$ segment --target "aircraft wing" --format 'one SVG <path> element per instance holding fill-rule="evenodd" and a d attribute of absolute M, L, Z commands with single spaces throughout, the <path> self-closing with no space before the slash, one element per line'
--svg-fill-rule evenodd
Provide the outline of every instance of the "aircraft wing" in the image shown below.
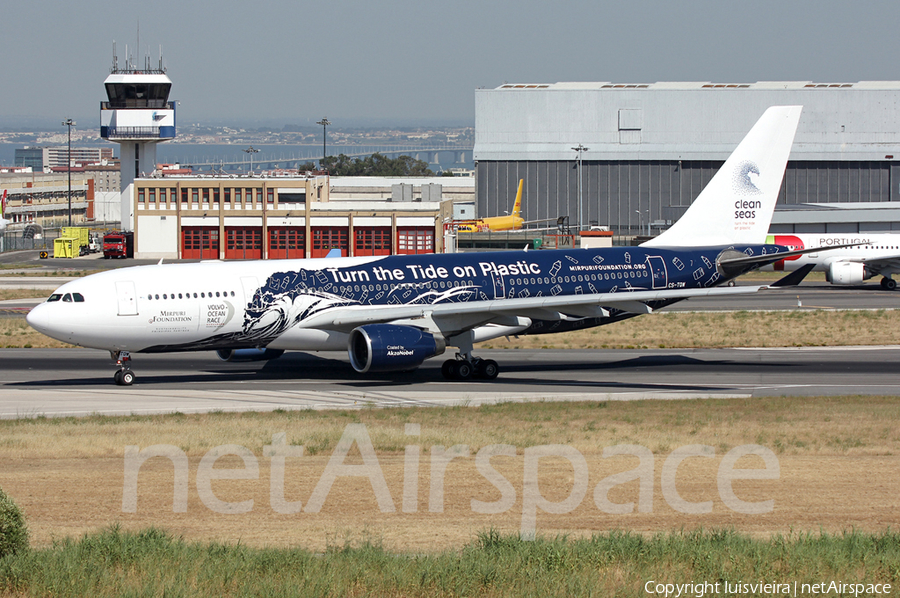
<path fill-rule="evenodd" d="M 650 313 L 652 309 L 647 303 L 656 301 L 675 300 L 699 297 L 754 294 L 768 286 L 743 286 L 739 287 L 714 287 L 702 289 L 676 289 L 623 291 L 612 293 L 520 298 L 480 301 L 467 301 L 432 304 L 378 305 L 360 305 L 337 307 L 320 313 L 299 323 L 299 327 L 348 332 L 359 326 L 378 323 L 402 323 L 413 325 L 420 319 L 423 328 L 437 328 L 447 336 L 491 322 L 504 322 L 516 317 L 533 317 L 544 320 L 540 315 L 567 314 L 582 317 L 602 315 L 604 310 L 615 309 L 638 314 Z"/>

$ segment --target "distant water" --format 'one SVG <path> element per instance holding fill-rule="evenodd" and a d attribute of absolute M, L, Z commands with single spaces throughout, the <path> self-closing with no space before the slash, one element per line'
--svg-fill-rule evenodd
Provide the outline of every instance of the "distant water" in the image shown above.
<path fill-rule="evenodd" d="M 249 144 L 190 144 L 160 143 L 157 149 L 157 160 L 161 163 L 201 164 L 205 163 L 244 162 L 244 169 L 249 167 L 248 153 L 241 151 L 249 147 Z M 285 161 L 284 167 L 293 167 L 300 163 L 317 160 L 322 154 L 322 145 L 261 145 L 252 147 L 261 151 L 253 156 L 254 167 L 271 160 Z M 455 152 L 442 152 L 438 154 L 439 163 L 428 166 L 433 170 L 455 168 L 474 168 L 471 149 L 464 151 L 464 162 L 457 164 Z M 329 155 L 345 154 L 350 155 L 364 152 L 389 151 L 393 148 L 386 146 L 328 145 L 327 150 Z M 0 165 L 14 165 L 15 150 L 24 145 L 0 143 Z M 420 159 L 428 161 L 430 157 L 424 151 Z M 410 150 L 407 154 L 415 156 L 415 150 Z M 91 144 L 79 144 L 84 147 Z M 104 148 L 110 144 L 103 143 Z"/>

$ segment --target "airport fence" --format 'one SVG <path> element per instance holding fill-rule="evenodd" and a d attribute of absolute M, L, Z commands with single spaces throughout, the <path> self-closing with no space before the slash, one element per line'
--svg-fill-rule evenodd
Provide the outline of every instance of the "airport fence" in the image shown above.
<path fill-rule="evenodd" d="M 11 231 L 8 229 L 4 233 L 0 234 L 0 252 L 4 253 L 7 252 L 27 250 L 46 250 L 52 252 L 55 239 L 59 237 L 59 229 L 45 229 L 42 234 L 35 238 L 35 234 L 26 236 L 21 230 L 17 231 Z"/>

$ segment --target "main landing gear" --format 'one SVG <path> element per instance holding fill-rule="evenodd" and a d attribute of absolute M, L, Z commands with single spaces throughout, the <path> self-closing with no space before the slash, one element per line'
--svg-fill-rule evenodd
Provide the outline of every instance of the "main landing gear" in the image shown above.
<path fill-rule="evenodd" d="M 489 359 L 471 358 L 467 359 L 458 353 L 457 359 L 446 360 L 442 365 L 442 373 L 445 378 L 451 380 L 468 380 L 473 378 L 477 379 L 492 380 L 498 376 L 499 372 L 499 366 L 497 362 Z"/>
<path fill-rule="evenodd" d="M 890 277 L 886 276 L 881 279 L 880 284 L 883 289 L 892 291 L 896 289 L 898 283 Z"/>
<path fill-rule="evenodd" d="M 114 376 L 115 384 L 123 386 L 129 386 L 133 384 L 135 378 L 135 374 L 130 368 L 131 359 L 129 351 L 112 351 L 111 354 L 116 361 L 118 369 Z"/>
<path fill-rule="evenodd" d="M 455 358 L 445 361 L 442 365 L 442 375 L 449 380 L 468 380 L 473 379 L 494 380 L 499 374 L 499 365 L 495 360 L 477 358 L 472 355 L 473 345 L 473 335 L 470 330 L 448 340 L 460 349 Z"/>

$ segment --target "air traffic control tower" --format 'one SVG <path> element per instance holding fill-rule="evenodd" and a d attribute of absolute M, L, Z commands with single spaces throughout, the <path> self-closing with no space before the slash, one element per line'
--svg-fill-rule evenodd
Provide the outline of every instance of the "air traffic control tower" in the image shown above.
<path fill-rule="evenodd" d="M 153 172 L 156 168 L 156 144 L 175 138 L 175 103 L 168 100 L 172 84 L 166 74 L 161 54 L 157 68 L 151 68 L 149 56 L 145 58 L 145 68 L 139 69 L 127 58 L 124 68 L 120 68 L 114 48 L 113 63 L 110 74 L 104 83 L 109 101 L 101 102 L 101 138 L 120 144 L 122 208 L 122 227 L 128 230 L 134 230 L 134 210 L 132 198 L 135 179 Z"/>

